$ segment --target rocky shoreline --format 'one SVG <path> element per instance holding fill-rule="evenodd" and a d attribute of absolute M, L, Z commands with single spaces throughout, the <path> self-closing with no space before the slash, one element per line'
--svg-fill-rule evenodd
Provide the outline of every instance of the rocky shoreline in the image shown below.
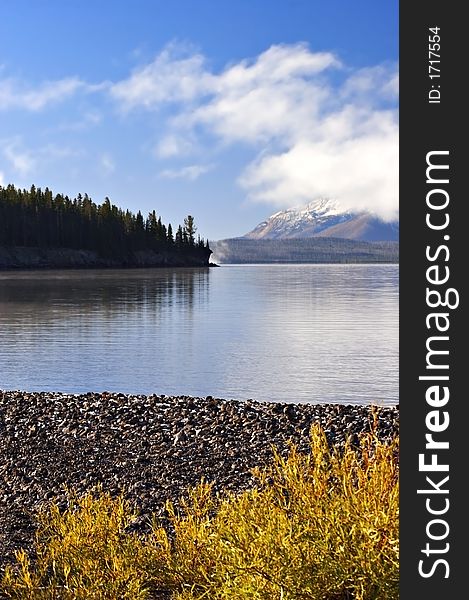
<path fill-rule="evenodd" d="M 119 268 L 186 267 L 209 267 L 209 256 L 205 250 L 201 251 L 195 248 L 193 254 L 166 251 L 156 252 L 151 250 L 134 252 L 122 259 L 100 257 L 95 251 L 64 248 L 7 247 L 0 247 L 0 270 L 47 269 L 86 269 Z"/>
<path fill-rule="evenodd" d="M 34 511 L 45 501 L 53 499 L 63 501 L 65 485 L 81 493 L 101 483 L 104 490 L 117 494 L 122 491 L 141 510 L 141 517 L 134 527 L 145 530 L 152 512 L 162 516 L 164 501 L 181 497 L 189 486 L 196 485 L 202 479 L 215 482 L 215 489 L 243 490 L 255 484 L 250 469 L 269 463 L 274 445 L 285 455 L 292 441 L 303 451 L 308 451 L 308 435 L 313 422 L 321 424 L 331 445 L 341 445 L 349 434 L 354 436 L 369 429 L 373 420 L 373 407 L 360 405 L 271 403 L 207 398 L 131 395 L 102 392 L 77 395 L 47 392 L 0 391 L 0 566 L 11 560 L 16 547 L 30 548 L 34 537 Z M 399 431 L 399 406 L 375 407 L 378 437 L 389 441 Z"/>

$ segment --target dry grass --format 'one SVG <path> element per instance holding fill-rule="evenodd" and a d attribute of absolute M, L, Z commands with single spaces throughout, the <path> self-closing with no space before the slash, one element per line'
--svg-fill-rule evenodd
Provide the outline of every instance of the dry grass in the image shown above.
<path fill-rule="evenodd" d="M 315 426 L 311 433 L 311 454 L 301 454 L 293 446 L 286 460 L 276 453 L 272 466 L 257 471 L 259 487 L 241 494 L 213 495 L 210 485 L 202 484 L 194 489 L 178 511 L 168 503 L 171 534 L 155 523 L 151 533 L 143 538 L 125 531 L 135 517 L 129 504 L 121 498 L 113 499 L 106 493 L 88 494 L 80 498 L 71 492 L 68 509 L 61 512 L 54 504 L 40 513 L 36 548 L 37 558 L 32 565 L 24 552 L 17 553 L 17 564 L 7 568 L 0 585 L 1 591 L 6 598 L 57 600 L 113 600 L 158 598 L 163 589 L 175 600 L 393 600 L 398 598 L 398 439 L 389 445 L 381 444 L 373 434 L 363 434 L 359 451 L 348 445 L 342 453 L 330 452 L 323 431 Z"/>

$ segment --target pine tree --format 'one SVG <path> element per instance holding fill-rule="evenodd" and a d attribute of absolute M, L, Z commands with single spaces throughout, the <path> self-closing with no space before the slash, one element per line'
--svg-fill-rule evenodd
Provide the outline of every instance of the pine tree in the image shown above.
<path fill-rule="evenodd" d="M 195 233 L 197 229 L 194 224 L 194 220 L 193 216 L 189 215 L 184 219 L 184 231 L 187 235 L 188 243 L 193 246 L 194 245 L 195 237 Z"/>
<path fill-rule="evenodd" d="M 183 232 L 182 227 L 183 226 L 179 225 L 175 236 L 175 242 L 177 247 L 179 248 L 182 246 L 183 242 Z"/>
<path fill-rule="evenodd" d="M 171 223 L 168 224 L 167 233 L 167 240 L 170 245 L 171 245 L 174 243 L 173 232 Z"/>

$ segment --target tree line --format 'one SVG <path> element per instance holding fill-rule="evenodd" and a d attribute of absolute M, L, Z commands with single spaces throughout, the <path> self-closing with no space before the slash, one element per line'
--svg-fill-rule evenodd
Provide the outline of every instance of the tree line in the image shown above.
<path fill-rule="evenodd" d="M 234 238 L 211 242 L 211 248 L 213 252 L 213 259 L 218 263 L 371 263 L 380 262 L 399 263 L 399 243 L 394 241 L 370 242 L 342 238 L 322 237 L 307 238 L 265 239 Z"/>
<path fill-rule="evenodd" d="M 48 188 L 42 189 L 33 185 L 29 190 L 17 188 L 11 184 L 4 187 L 0 186 L 0 246 L 20 246 L 46 248 L 67 248 L 96 251 L 102 257 L 120 258 L 141 250 L 172 251 L 187 254 L 209 252 L 209 244 L 197 234 L 193 216 L 189 215 L 184 219 L 184 224 L 177 227 L 174 232 L 170 223 L 166 226 L 153 209 L 145 219 L 140 211 L 135 214 L 128 210 L 124 210 L 111 203 L 107 196 L 101 205 L 96 204 L 87 194 L 77 196 L 72 199 L 61 194 L 55 194 Z"/>

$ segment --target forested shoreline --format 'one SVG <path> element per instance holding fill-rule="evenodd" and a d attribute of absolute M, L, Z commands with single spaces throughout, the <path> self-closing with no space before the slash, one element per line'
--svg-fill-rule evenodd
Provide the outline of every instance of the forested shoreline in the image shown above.
<path fill-rule="evenodd" d="M 96 204 L 87 194 L 77 196 L 72 199 L 61 194 L 55 194 L 47 187 L 43 190 L 32 185 L 29 190 L 17 188 L 11 184 L 4 187 L 0 186 L 0 246 L 3 250 L 4 264 L 0 260 L 0 266 L 54 266 L 55 256 L 63 267 L 69 259 L 73 266 L 114 266 L 207 265 L 211 252 L 208 242 L 197 235 L 193 216 L 189 215 L 174 230 L 171 224 L 165 225 L 153 209 L 145 219 L 139 210 L 136 214 L 118 207 L 106 197 L 101 205 Z M 38 265 L 30 264 L 35 254 L 39 256 Z M 46 257 L 41 263 L 40 257 Z"/>
<path fill-rule="evenodd" d="M 393 263 L 399 263 L 399 243 L 392 241 L 370 242 L 343 238 L 321 237 L 313 237 L 309 238 L 263 239 L 235 238 L 209 242 L 213 252 L 213 260 L 218 263 L 246 264 L 253 263 Z"/>

